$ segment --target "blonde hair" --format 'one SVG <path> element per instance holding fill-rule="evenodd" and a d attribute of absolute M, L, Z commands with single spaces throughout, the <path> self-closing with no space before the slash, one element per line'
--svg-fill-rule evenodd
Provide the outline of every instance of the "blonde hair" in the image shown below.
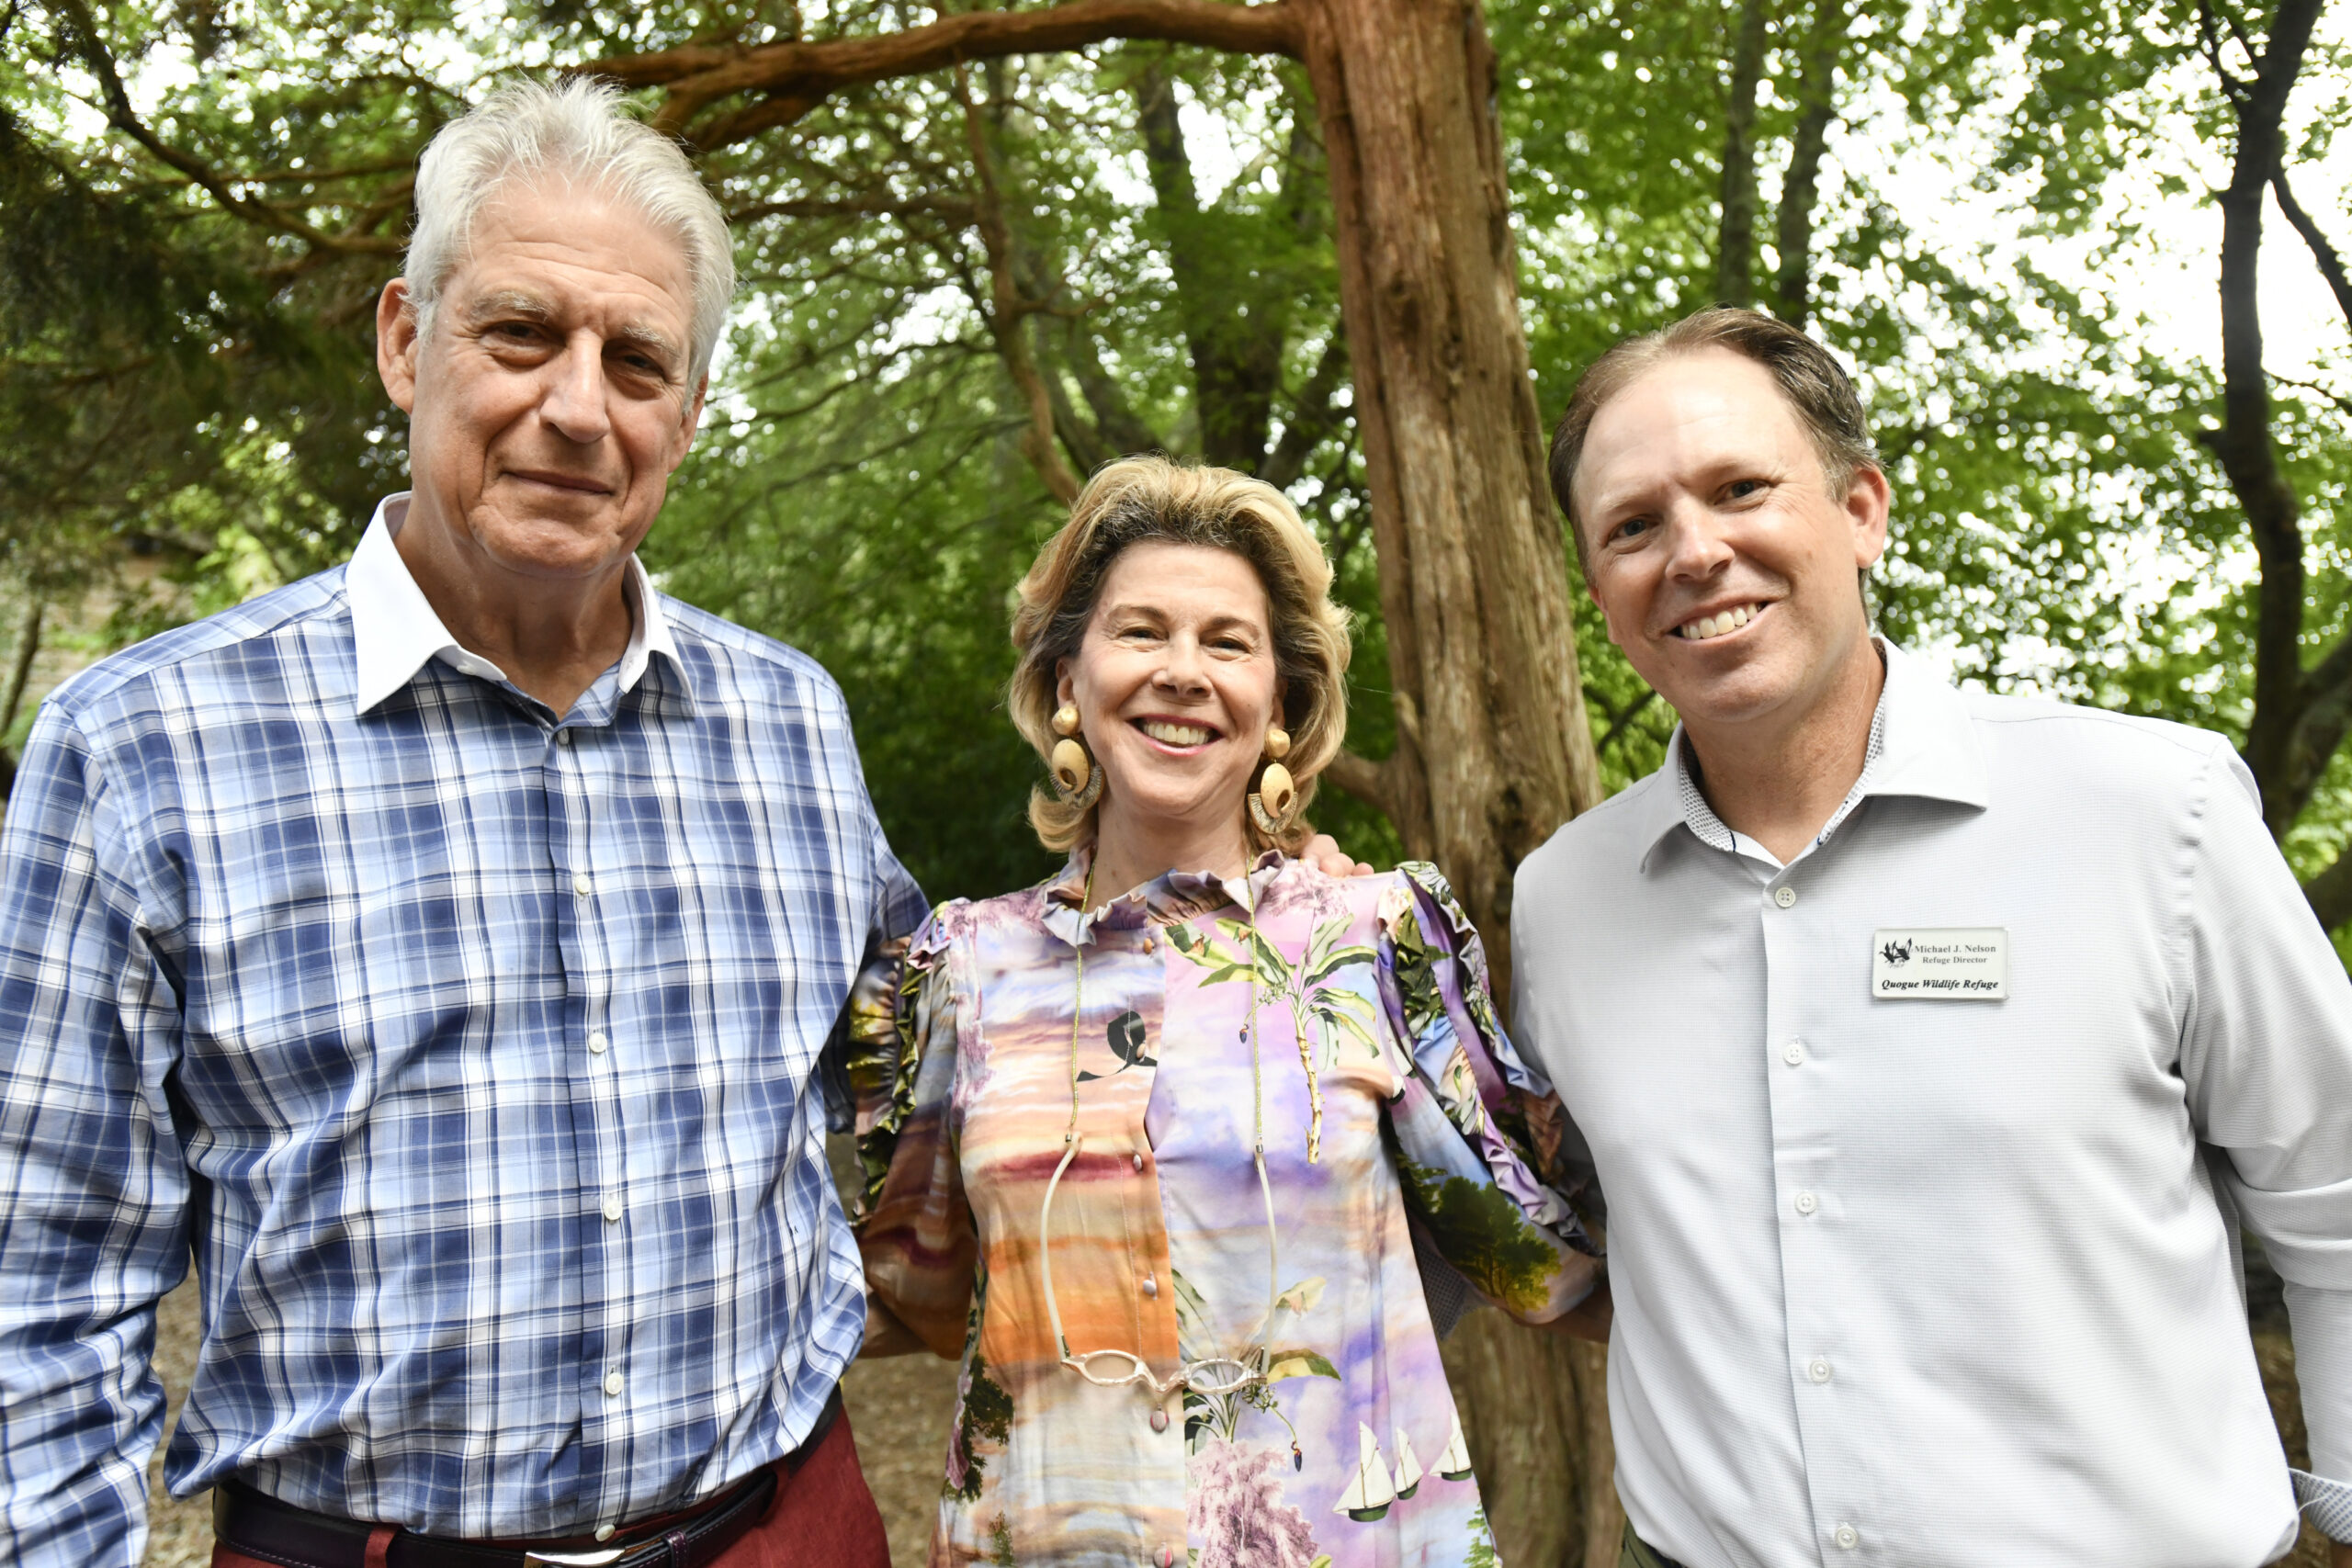
<path fill-rule="evenodd" d="M 1304 818 L 1319 774 L 1342 747 L 1345 728 L 1345 674 L 1351 654 L 1348 613 L 1329 597 L 1333 573 L 1321 547 L 1285 496 L 1263 481 L 1224 468 L 1182 465 L 1157 456 L 1125 458 L 1099 469 L 1072 505 L 1069 520 L 1045 546 L 1020 584 L 1011 637 L 1021 654 L 1006 698 L 1012 722 L 1043 759 L 1051 756 L 1060 660 L 1076 656 L 1113 562 L 1132 544 L 1155 541 L 1227 549 L 1251 564 L 1268 595 L 1277 671 L 1283 684 L 1281 722 L 1293 739 L 1285 762 L 1298 785 L 1299 806 L 1281 840 L 1270 839 L 1244 816 L 1252 848 L 1296 853 L 1311 832 Z M 1098 806 L 1076 810 L 1042 782 L 1033 791 L 1028 818 L 1047 850 L 1065 852 L 1094 837 Z"/>

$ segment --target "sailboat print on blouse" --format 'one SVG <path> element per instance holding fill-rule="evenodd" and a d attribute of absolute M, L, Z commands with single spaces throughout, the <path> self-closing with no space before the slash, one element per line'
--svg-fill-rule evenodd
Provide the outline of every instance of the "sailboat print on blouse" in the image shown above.
<path fill-rule="evenodd" d="M 1427 1472 L 1422 1469 L 1402 1427 L 1394 1430 L 1396 1457 L 1393 1472 L 1382 1455 L 1377 1440 L 1368 1426 L 1359 1423 L 1361 1457 L 1334 1512 L 1343 1512 L 1359 1523 L 1381 1520 L 1394 1502 L 1412 1498 Z M 1436 1473 L 1443 1480 L 1459 1482 L 1471 1479 L 1472 1470 L 1458 1414 L 1453 1416 L 1447 1446 L 1438 1461 Z"/>
<path fill-rule="evenodd" d="M 1396 1429 L 1394 1434 L 1398 1454 L 1394 1468 L 1394 1485 L 1396 1497 L 1401 1500 L 1412 1498 L 1424 1473 L 1415 1456 L 1406 1434 L 1400 1427 Z"/>
<path fill-rule="evenodd" d="M 1376 1438 L 1368 1427 L 1360 1423 L 1360 1457 L 1358 1465 L 1333 1512 L 1344 1512 L 1351 1519 L 1360 1522 L 1373 1522 L 1383 1518 L 1397 1495 L 1387 1468 L 1382 1459 Z"/>
<path fill-rule="evenodd" d="M 1472 1469 L 1458 1413 L 1454 1416 L 1447 1446 L 1437 1462 L 1437 1473 L 1447 1481 L 1464 1481 L 1471 1478 Z"/>

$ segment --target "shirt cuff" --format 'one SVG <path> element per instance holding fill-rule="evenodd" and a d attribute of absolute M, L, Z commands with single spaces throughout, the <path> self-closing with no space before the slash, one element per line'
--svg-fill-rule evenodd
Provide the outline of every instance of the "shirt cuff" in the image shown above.
<path fill-rule="evenodd" d="M 2335 1543 L 2352 1543 L 2352 1483 L 2326 1479 L 2300 1471 L 2290 1472 L 2299 1506 L 2312 1526 Z"/>

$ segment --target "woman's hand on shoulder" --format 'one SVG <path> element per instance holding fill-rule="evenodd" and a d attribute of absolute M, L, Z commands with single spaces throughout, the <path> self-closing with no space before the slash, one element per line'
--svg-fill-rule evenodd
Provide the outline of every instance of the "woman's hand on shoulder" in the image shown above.
<path fill-rule="evenodd" d="M 1299 857 L 1325 874 L 1334 878 L 1346 878 L 1376 874 L 1376 868 L 1368 863 L 1356 862 L 1342 851 L 1329 834 L 1317 833 L 1305 846 Z"/>

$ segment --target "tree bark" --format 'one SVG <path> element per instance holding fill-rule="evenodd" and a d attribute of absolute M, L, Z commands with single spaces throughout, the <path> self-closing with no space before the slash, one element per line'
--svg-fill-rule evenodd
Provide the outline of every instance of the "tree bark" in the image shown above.
<path fill-rule="evenodd" d="M 4 734 L 14 726 L 40 643 L 40 635 L 46 609 L 45 602 L 38 595 L 28 594 L 25 619 L 21 626 L 10 666 L 5 695 L 0 697 L 0 734 Z"/>
<path fill-rule="evenodd" d="M 1768 0 L 1743 0 L 1725 107 L 1715 302 L 1747 309 L 1754 302 L 1754 226 L 1758 197 L 1753 133 L 1766 36 Z"/>
<path fill-rule="evenodd" d="M 1848 22 L 1847 0 L 1816 0 L 1816 16 L 1804 60 L 1798 89 L 1798 118 L 1777 218 L 1777 312 L 1783 321 L 1803 330 L 1809 319 L 1812 281 L 1811 248 L 1820 167 L 1828 130 L 1837 118 L 1837 74 Z"/>
<path fill-rule="evenodd" d="M 1291 0 L 1303 6 L 1305 57 L 1324 135 L 1358 424 L 1370 484 L 1402 765 L 1386 769 L 1393 815 L 1409 852 L 1437 860 L 1483 931 L 1506 996 L 1511 876 L 1521 860 L 1601 794 L 1577 668 L 1562 539 L 1543 475 L 1543 434 L 1516 299 L 1515 262 L 1494 98 L 1494 60 L 1479 10 L 1464 0 Z"/>
<path fill-rule="evenodd" d="M 1614 1568 L 1624 1515 L 1612 1489 L 1613 1445 L 1609 1429 L 1604 1347 L 1520 1325 L 1495 1310 L 1481 1308 L 1465 1316 L 1443 1348 L 1449 1381 L 1464 1411 L 1464 1429 L 1499 1558 L 1516 1568 Z M 1574 1456 L 1564 1476 L 1561 1456 Z"/>
<path fill-rule="evenodd" d="M 1396 753 L 1381 772 L 1389 810 L 1410 853 L 1436 859 L 1484 933 L 1501 994 L 1508 998 L 1511 876 L 1521 860 L 1601 794 L 1577 665 L 1562 542 L 1543 475 L 1543 434 L 1516 299 L 1515 261 L 1495 102 L 1494 60 L 1477 6 L 1459 0 L 1292 0 L 1303 6 L 1305 55 L 1324 136 L 1360 436 L 1368 471 L 1397 722 Z M 1585 1528 L 1612 1516 L 1607 1457 L 1590 1444 L 1579 1401 L 1600 1399 L 1599 1376 L 1578 1382 L 1573 1353 L 1556 1338 L 1482 1312 L 1463 1326 L 1451 1356 L 1500 1557 L 1523 1568 L 1564 1568 L 1586 1561 Z"/>
<path fill-rule="evenodd" d="M 1287 310 L 1278 289 L 1247 289 L 1223 263 L 1216 239 L 1204 227 L 1171 78 L 1156 65 L 1139 73 L 1135 87 L 1147 167 L 1169 243 L 1170 267 L 1192 360 L 1204 457 L 1212 464 L 1256 474 L 1266 455 L 1270 417 L 1281 387 Z M 1285 187 L 1294 196 L 1300 165 L 1295 157 L 1285 169 Z"/>
<path fill-rule="evenodd" d="M 2243 754 L 2260 788 L 2266 821 L 2275 836 L 2283 837 L 2300 813 L 2345 729 L 2341 694 L 2316 690 L 2302 670 L 2301 646 L 2307 587 L 2299 499 L 2278 464 L 2272 435 L 2258 299 L 2259 252 L 2265 203 L 2283 167 L 2283 117 L 2319 12 L 2322 0 L 2282 0 L 2251 79 L 2221 74 L 2236 113 L 2238 135 L 2230 184 L 2218 197 L 2223 218 L 2220 288 L 2223 367 L 2222 424 L 2200 437 L 2219 460 L 2246 516 L 2260 566 L 2256 631 L 2255 705 Z M 2208 53 L 2220 71 L 2219 43 L 2208 14 Z M 2306 721 L 2315 716 L 2332 735 L 2314 736 Z M 2333 697 L 2314 715 L 2314 698 Z"/>

